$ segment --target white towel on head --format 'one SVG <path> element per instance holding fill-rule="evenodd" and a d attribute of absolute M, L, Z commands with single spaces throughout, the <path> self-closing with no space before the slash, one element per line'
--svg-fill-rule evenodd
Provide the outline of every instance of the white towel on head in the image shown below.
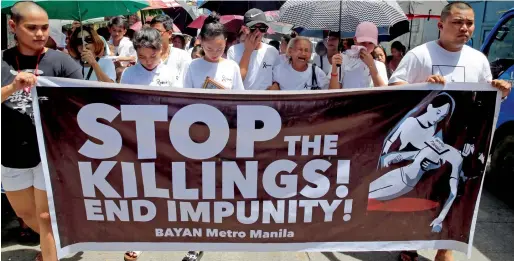
<path fill-rule="evenodd" d="M 66 36 L 62 31 L 62 25 L 61 20 L 50 19 L 49 21 L 49 25 L 50 29 L 49 36 L 53 39 L 56 44 L 58 48 L 66 48 Z"/>

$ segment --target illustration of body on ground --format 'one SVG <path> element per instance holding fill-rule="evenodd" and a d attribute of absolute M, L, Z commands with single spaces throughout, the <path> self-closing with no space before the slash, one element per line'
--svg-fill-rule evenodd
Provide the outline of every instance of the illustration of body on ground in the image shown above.
<path fill-rule="evenodd" d="M 447 164 L 452 168 L 449 181 L 450 193 L 438 216 L 431 222 L 432 232 L 442 232 L 443 222 L 451 208 L 453 203 L 457 196 L 459 182 L 466 182 L 468 178 L 463 173 L 463 163 L 467 157 L 477 157 L 483 164 L 484 158 L 483 153 L 475 153 L 475 145 L 468 141 L 463 143 L 458 149 L 445 143 L 445 131 L 450 122 L 456 106 L 453 98 L 448 93 L 440 93 L 430 101 L 420 105 L 412 111 L 417 111 L 417 113 L 410 113 L 401 120 L 386 138 L 378 165 L 378 169 L 392 168 L 400 162 L 401 167 L 394 168 L 371 182 L 369 189 L 368 206 L 368 211 L 386 211 L 409 212 L 433 209 L 437 207 L 440 203 L 425 199 L 409 199 L 400 197 L 413 190 L 425 174 L 430 175 Z M 396 149 L 392 149 L 392 145 L 397 143 Z"/>

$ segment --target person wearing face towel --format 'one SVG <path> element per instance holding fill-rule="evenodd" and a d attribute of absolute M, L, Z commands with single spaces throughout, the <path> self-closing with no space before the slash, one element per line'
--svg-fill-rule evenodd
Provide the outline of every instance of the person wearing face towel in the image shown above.
<path fill-rule="evenodd" d="M 291 39 L 288 45 L 288 48 L 290 56 L 289 62 L 282 63 L 273 69 L 273 83 L 267 90 L 315 90 L 328 89 L 329 80 L 323 70 L 322 70 L 314 64 L 308 64 L 312 53 L 312 46 L 310 40 L 304 37 L 298 36 L 298 37 Z"/>
<path fill-rule="evenodd" d="M 368 22 L 362 22 L 357 26 L 354 39 L 355 45 L 352 46 L 342 54 L 335 54 L 332 58 L 332 64 L 336 64 L 336 66 L 332 66 L 331 70 L 330 89 L 353 88 L 363 88 L 387 86 L 388 80 L 386 66 L 381 62 L 374 60 L 372 54 L 373 50 L 378 44 L 378 30 L 375 24 Z M 341 67 L 340 69 L 337 65 Z"/>

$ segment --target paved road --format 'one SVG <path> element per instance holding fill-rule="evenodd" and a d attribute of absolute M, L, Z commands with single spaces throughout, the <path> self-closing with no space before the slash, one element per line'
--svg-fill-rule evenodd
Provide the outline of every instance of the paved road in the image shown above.
<path fill-rule="evenodd" d="M 514 210 L 503 203 L 487 192 L 484 192 L 480 209 L 473 251 L 471 261 L 514 261 Z M 348 261 L 352 260 L 371 261 L 396 261 L 398 257 L 397 252 L 351 253 L 310 253 L 298 252 L 262 253 L 239 253 L 217 252 L 207 252 L 202 261 L 291 261 L 295 260 L 302 261 Z M 2 210 L 2 236 L 1 261 L 33 261 L 38 246 L 23 246 L 9 239 L 9 230 L 18 224 L 12 217 L 7 217 Z M 118 261 L 123 260 L 123 252 L 88 252 L 86 253 L 79 253 L 61 260 L 64 261 Z M 185 252 L 144 252 L 139 261 L 180 261 Z M 419 251 L 422 257 L 420 260 L 432 260 L 435 255 L 434 250 Z M 455 253 L 456 261 L 468 260 L 464 254 Z"/>

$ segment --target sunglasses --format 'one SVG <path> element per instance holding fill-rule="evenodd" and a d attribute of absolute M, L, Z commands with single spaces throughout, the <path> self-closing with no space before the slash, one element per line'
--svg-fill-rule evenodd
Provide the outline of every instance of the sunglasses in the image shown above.
<path fill-rule="evenodd" d="M 250 31 L 253 33 L 254 31 L 258 30 L 263 33 L 266 33 L 268 31 L 268 27 L 266 26 L 262 26 L 256 27 L 258 26 L 252 26 L 254 27 L 250 27 Z"/>
<path fill-rule="evenodd" d="M 84 42 L 81 37 L 76 38 L 73 42 L 74 45 L 76 46 L 83 45 L 83 43 L 86 44 L 91 44 L 95 42 L 93 41 L 92 37 L 88 36 L 86 37 L 84 37 Z"/>

